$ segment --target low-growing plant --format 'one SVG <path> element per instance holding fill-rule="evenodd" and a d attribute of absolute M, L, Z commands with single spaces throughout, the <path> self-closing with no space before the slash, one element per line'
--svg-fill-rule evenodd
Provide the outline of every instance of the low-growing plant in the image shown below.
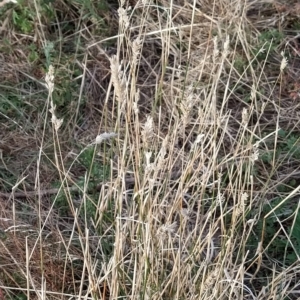
<path fill-rule="evenodd" d="M 55 14 L 52 6 L 50 1 L 45 1 L 43 0 L 38 2 L 38 6 L 39 11 L 37 13 L 35 5 L 29 1 L 24 0 L 20 0 L 13 6 L 12 15 L 12 19 L 16 30 L 24 34 L 28 34 L 32 33 L 35 27 L 35 24 L 38 20 L 38 13 L 40 17 L 45 18 L 45 22 L 51 22 L 54 18 Z"/>
<path fill-rule="evenodd" d="M 287 201 L 280 205 L 284 199 L 280 198 L 276 198 L 270 201 L 265 201 L 261 212 L 251 212 L 249 215 L 249 219 L 253 219 L 258 218 L 258 219 L 247 242 L 247 249 L 249 249 L 252 256 L 254 257 L 261 241 L 262 243 L 263 255 L 272 258 L 273 262 L 277 261 L 281 265 L 285 267 L 290 266 L 297 261 L 300 254 L 299 248 L 300 244 L 300 220 L 299 207 L 295 200 Z M 266 219 L 265 216 L 269 216 Z"/>
<path fill-rule="evenodd" d="M 282 42 L 284 36 L 282 32 L 277 29 L 270 29 L 272 30 L 267 30 L 261 33 L 258 38 L 258 43 L 254 51 L 254 55 L 258 60 L 259 61 L 263 61 L 274 54 L 274 52 Z"/>
<path fill-rule="evenodd" d="M 267 142 L 267 146 L 270 150 L 263 152 L 261 156 L 262 162 L 270 164 L 274 159 L 280 163 L 280 161 L 283 162 L 288 159 L 289 160 L 296 160 L 300 159 L 300 150 L 299 145 L 300 135 L 297 133 L 287 133 L 285 130 L 281 129 L 278 132 L 279 139 L 276 143 L 276 149 L 275 146 L 275 142 L 271 141 Z M 264 133 L 263 135 L 267 135 L 269 133 Z"/>
<path fill-rule="evenodd" d="M 95 155 L 96 148 L 92 147 L 88 147 L 82 151 L 77 159 L 78 163 L 74 164 L 72 168 L 78 169 L 76 171 L 82 173 L 74 180 L 74 184 L 70 187 L 72 192 L 70 193 L 78 199 L 82 199 L 82 191 L 86 191 L 89 197 L 86 198 L 86 202 L 80 205 L 81 209 L 80 211 L 80 215 L 89 219 L 94 219 L 97 212 L 97 203 L 99 199 L 99 190 L 101 186 L 104 182 L 110 178 L 110 166 L 100 161 Z M 59 209 L 61 216 L 67 215 L 70 211 L 68 202 L 63 190 L 62 190 L 58 196 L 52 197 L 55 198 L 55 206 Z M 58 182 L 53 186 L 59 188 L 60 184 Z"/>

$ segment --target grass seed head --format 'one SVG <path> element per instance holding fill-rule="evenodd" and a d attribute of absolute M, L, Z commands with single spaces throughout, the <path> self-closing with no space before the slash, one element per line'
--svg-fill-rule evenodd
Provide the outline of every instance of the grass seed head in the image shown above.
<path fill-rule="evenodd" d="M 148 146 L 151 142 L 154 135 L 154 130 L 153 119 L 152 117 L 148 115 L 147 118 L 147 119 L 143 127 L 142 134 L 142 138 L 145 146 L 148 147 Z"/>

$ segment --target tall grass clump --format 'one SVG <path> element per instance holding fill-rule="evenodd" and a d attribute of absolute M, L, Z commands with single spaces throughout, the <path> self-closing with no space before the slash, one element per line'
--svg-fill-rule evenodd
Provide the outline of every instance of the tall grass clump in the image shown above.
<path fill-rule="evenodd" d="M 70 26 L 60 38 L 70 40 L 70 35 L 77 38 L 71 49 L 61 41 L 60 60 L 56 60 L 54 47 L 43 78 L 35 89 L 45 97 L 43 109 L 31 112 L 26 103 L 19 106 L 19 110 L 31 116 L 30 122 L 24 123 L 5 110 L 6 120 L 14 120 L 15 130 L 24 129 L 34 140 L 32 127 L 36 126 L 36 148 L 25 162 L 33 168 L 17 166 L 10 180 L 3 180 L 3 191 L 0 195 L 1 212 L 0 259 L 0 298 L 91 299 L 299 299 L 299 280 L 300 232 L 298 170 L 299 150 L 298 89 L 294 67 L 299 63 L 296 53 L 299 45 L 291 30 L 296 18 L 288 6 L 271 4 L 267 1 L 220 0 L 216 1 L 151 0 L 129 1 L 121 0 L 118 6 L 107 1 L 101 22 L 93 12 L 100 8 L 95 1 L 63 1 L 46 7 L 61 18 L 68 4 L 70 8 Z M 13 166 L 12 152 L 2 158 L 6 167 L 0 171 L 6 175 Z M 44 48 L 51 35 L 42 24 L 44 18 L 39 18 Z M 61 79 L 69 77 L 73 78 L 65 86 Z"/>

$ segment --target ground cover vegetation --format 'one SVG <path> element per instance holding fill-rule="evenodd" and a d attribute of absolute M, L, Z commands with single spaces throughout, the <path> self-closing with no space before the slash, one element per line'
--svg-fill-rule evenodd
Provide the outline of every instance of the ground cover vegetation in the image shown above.
<path fill-rule="evenodd" d="M 4 0 L 0 5 L 0 299 L 259 299 L 300 299 L 300 214 L 299 210 L 300 114 L 300 6 L 298 1 L 240 0 L 134 0 L 130 1 L 88 0 Z"/>

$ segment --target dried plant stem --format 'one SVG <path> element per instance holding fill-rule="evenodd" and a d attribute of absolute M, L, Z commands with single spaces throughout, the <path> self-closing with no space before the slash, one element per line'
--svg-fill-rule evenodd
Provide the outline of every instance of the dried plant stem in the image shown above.
<path fill-rule="evenodd" d="M 36 195 L 42 196 L 49 195 L 53 195 L 58 193 L 63 189 L 61 188 L 53 188 L 51 189 L 46 189 L 38 191 L 28 191 L 12 192 L 4 193 L 0 192 L 0 197 L 7 199 L 10 198 L 14 197 L 19 198 L 28 198 L 38 196 Z M 73 186 L 68 188 L 69 192 L 75 192 L 80 190 L 80 188 L 76 186 Z M 134 182 L 134 178 L 128 178 L 124 180 L 126 184 L 133 184 Z M 104 183 L 102 183 L 97 186 L 96 190 L 100 190 L 100 189 Z"/>

